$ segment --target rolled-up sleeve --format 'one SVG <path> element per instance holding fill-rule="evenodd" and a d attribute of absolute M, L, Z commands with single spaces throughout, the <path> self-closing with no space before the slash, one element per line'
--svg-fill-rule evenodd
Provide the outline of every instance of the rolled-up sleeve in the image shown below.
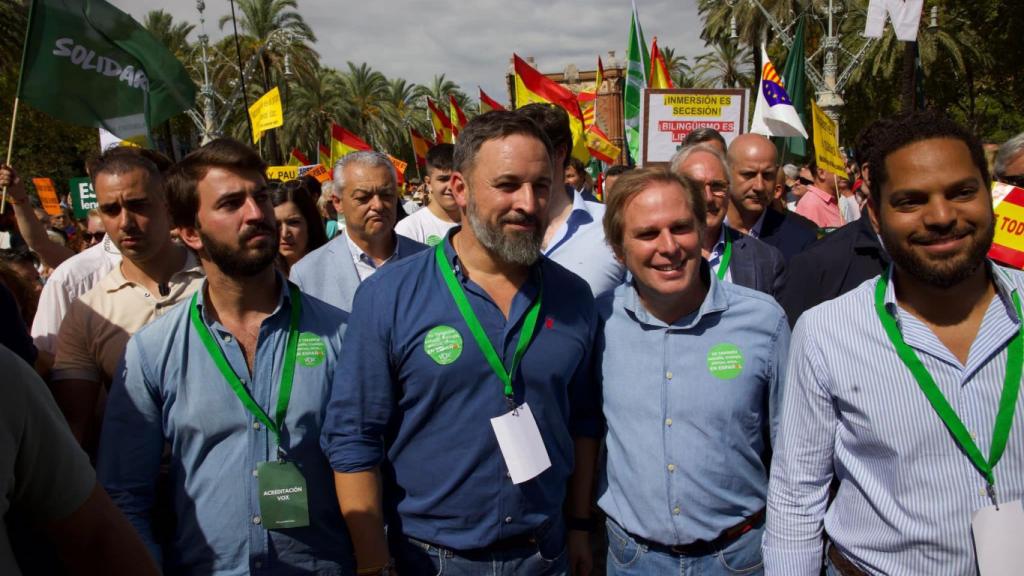
<path fill-rule="evenodd" d="M 384 456 L 384 433 L 394 409 L 394 381 L 391 359 L 391 341 L 389 319 L 382 311 L 395 308 L 382 304 L 382 292 L 375 289 L 376 283 L 372 277 L 357 290 L 353 303 L 353 309 L 342 346 L 321 436 L 321 447 L 333 470 L 340 472 L 357 472 L 370 469 L 379 464 Z"/>
<path fill-rule="evenodd" d="M 789 576 L 817 576 L 821 573 L 823 520 L 826 508 L 828 491 L 833 474 L 832 465 L 837 419 L 828 386 L 828 376 L 813 328 L 803 318 L 797 325 L 793 335 L 787 371 L 788 377 L 783 401 L 779 441 L 773 459 L 767 504 L 767 527 L 763 542 L 765 573 Z"/>
<path fill-rule="evenodd" d="M 133 337 L 128 344 L 122 361 L 116 373 L 106 407 L 97 468 L 99 479 L 111 498 L 132 524 L 159 563 L 160 550 L 154 538 L 150 521 L 160 461 L 164 444 L 162 428 L 162 404 L 155 380 L 151 376 L 141 349 Z"/>

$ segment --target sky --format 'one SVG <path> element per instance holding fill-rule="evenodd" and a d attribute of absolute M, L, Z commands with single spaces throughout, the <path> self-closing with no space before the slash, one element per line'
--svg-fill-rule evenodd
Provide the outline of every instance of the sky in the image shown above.
<path fill-rule="evenodd" d="M 298 0 L 298 11 L 313 30 L 317 40 L 313 47 L 320 55 L 322 64 L 346 70 L 346 62 L 365 63 L 389 76 L 427 85 L 435 74 L 444 74 L 475 100 L 478 85 L 499 102 L 508 102 L 505 76 L 512 53 L 534 57 L 536 66 L 544 73 L 561 72 L 570 62 L 582 70 L 594 70 L 599 53 L 608 68 L 608 51 L 613 49 L 620 64 L 624 61 L 631 6 L 628 0 L 478 0 L 463 3 L 438 0 Z M 687 55 L 690 63 L 706 50 L 700 36 L 701 25 L 695 0 L 636 0 L 643 30 L 648 44 L 655 35 L 661 47 L 673 47 L 677 54 Z M 148 10 L 163 9 L 171 13 L 176 21 L 185 20 L 197 25 L 190 40 L 200 33 L 198 12 L 194 0 L 109 0 L 141 22 Z M 215 40 L 232 31 L 229 22 L 222 33 L 217 24 L 220 17 L 231 12 L 228 0 L 206 0 L 206 31 Z"/>

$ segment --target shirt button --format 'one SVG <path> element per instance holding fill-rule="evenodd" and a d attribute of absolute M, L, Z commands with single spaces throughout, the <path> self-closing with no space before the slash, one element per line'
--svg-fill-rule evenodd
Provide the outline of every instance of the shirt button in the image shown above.
<path fill-rule="evenodd" d="M 669 472 L 674 472 L 676 468 L 677 467 L 673 464 L 668 464 L 667 468 Z"/>
<path fill-rule="evenodd" d="M 681 511 L 679 507 L 677 506 L 678 507 L 674 507 L 672 511 L 673 515 L 679 515 Z"/>
<path fill-rule="evenodd" d="M 145 292 L 144 295 L 147 298 L 151 297 L 151 294 L 149 292 Z"/>
<path fill-rule="evenodd" d="M 986 496 L 987 494 L 985 487 L 981 487 L 978 491 L 980 496 Z"/>
<path fill-rule="evenodd" d="M 667 418 L 665 421 L 665 425 L 668 426 L 672 426 L 673 421 L 671 418 Z"/>
<path fill-rule="evenodd" d="M 261 524 L 261 517 L 258 515 L 257 515 L 252 518 L 252 523 L 257 525 Z"/>
<path fill-rule="evenodd" d="M 253 469 L 252 472 L 252 476 L 257 477 L 258 475 L 258 469 Z"/>
<path fill-rule="evenodd" d="M 232 341 L 232 337 L 230 334 L 226 334 L 223 336 L 223 340 L 226 342 L 230 342 Z"/>
<path fill-rule="evenodd" d="M 673 378 L 673 374 L 671 371 L 667 371 L 665 375 L 666 377 L 666 379 L 670 380 Z"/>
<path fill-rule="evenodd" d="M 509 516 L 504 519 L 504 521 L 507 525 L 508 524 L 512 523 L 513 519 L 511 516 Z"/>
<path fill-rule="evenodd" d="M 254 422 L 253 425 L 254 430 L 258 430 L 257 431 L 261 430 L 262 426 L 260 423 L 261 422 Z"/>

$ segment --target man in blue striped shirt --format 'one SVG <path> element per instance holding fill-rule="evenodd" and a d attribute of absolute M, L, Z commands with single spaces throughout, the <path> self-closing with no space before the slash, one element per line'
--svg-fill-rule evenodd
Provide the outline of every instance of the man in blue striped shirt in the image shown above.
<path fill-rule="evenodd" d="M 840 297 L 807 311 L 795 326 L 778 450 L 773 462 L 764 550 L 767 574 L 818 576 L 822 565 L 822 528 L 832 540 L 827 552 L 829 574 L 903 574 L 958 575 L 978 573 L 971 518 L 998 502 L 1007 512 L 1024 494 L 1024 427 L 1019 420 L 1022 351 L 1019 294 L 1024 285 L 1024 274 L 997 266 L 986 258 L 996 228 L 987 167 L 978 139 L 956 124 L 933 113 L 914 113 L 883 121 L 871 154 L 873 214 L 877 214 L 880 236 L 894 263 L 887 272 Z M 839 480 L 834 500 L 828 505 L 829 484 Z"/>

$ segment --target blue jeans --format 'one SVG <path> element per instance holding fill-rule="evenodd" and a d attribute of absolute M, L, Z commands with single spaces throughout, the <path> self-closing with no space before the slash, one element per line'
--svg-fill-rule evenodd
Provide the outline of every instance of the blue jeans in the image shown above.
<path fill-rule="evenodd" d="M 681 576 L 696 575 L 706 576 L 729 575 L 763 575 L 763 562 L 761 552 L 763 525 L 747 532 L 721 549 L 702 556 L 682 556 L 651 550 L 645 545 L 637 542 L 610 518 L 606 523 L 608 535 L 608 553 L 607 576 L 642 576 L 675 575 Z"/>
<path fill-rule="evenodd" d="M 531 547 L 485 553 L 475 552 L 462 555 L 457 551 L 440 547 L 408 537 L 400 537 L 398 542 L 392 542 L 391 549 L 399 573 L 403 576 L 439 576 L 443 575 L 462 576 L 568 576 L 568 570 L 564 525 L 558 521 L 554 527 L 538 535 L 537 544 Z"/>

